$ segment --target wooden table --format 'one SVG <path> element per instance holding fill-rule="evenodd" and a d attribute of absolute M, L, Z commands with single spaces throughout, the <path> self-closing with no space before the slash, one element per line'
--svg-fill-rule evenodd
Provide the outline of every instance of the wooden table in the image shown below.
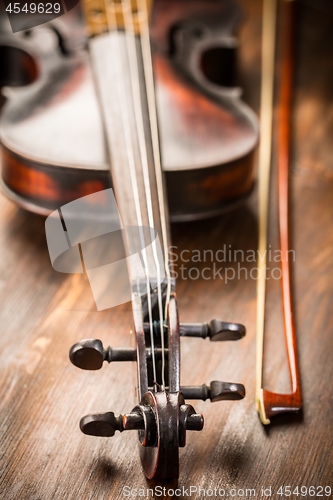
<path fill-rule="evenodd" d="M 257 263 L 241 260 L 241 252 L 233 259 L 218 263 L 215 253 L 222 248 L 256 252 L 257 234 L 256 192 L 244 208 L 225 216 L 204 222 L 173 225 L 172 230 L 174 252 L 180 257 L 181 250 L 198 251 L 213 250 L 213 259 L 206 252 L 206 262 L 183 262 L 187 270 L 177 283 L 180 317 L 183 322 L 209 320 L 215 317 L 246 324 L 248 336 L 240 342 L 215 344 L 195 339 L 182 339 L 181 384 L 201 384 L 215 379 L 245 383 L 247 395 L 242 402 L 195 402 L 196 410 L 205 415 L 205 429 L 200 433 L 188 433 L 187 445 L 180 453 L 181 466 L 178 488 L 191 487 L 212 488 L 223 489 L 231 498 L 254 498 L 253 488 L 257 498 L 286 498 L 277 494 L 279 487 L 333 486 L 332 424 L 333 280 L 333 113 L 332 5 L 330 1 L 302 0 L 300 12 L 295 93 L 292 182 L 292 237 L 296 258 L 293 266 L 295 308 L 304 408 L 301 416 L 278 417 L 268 428 L 260 423 L 254 404 L 255 386 L 256 282 L 248 276 Z M 86 275 L 59 274 L 52 269 L 47 251 L 43 218 L 22 211 L 0 196 L 0 344 L 1 348 L 0 421 L 0 498 L 27 500 L 67 499 L 71 500 L 124 498 L 125 486 L 138 489 L 157 486 L 146 481 L 140 466 L 136 434 L 127 432 L 109 439 L 84 436 L 78 428 L 78 421 L 84 414 L 111 410 L 117 414 L 129 411 L 134 405 L 135 370 L 127 364 L 110 365 L 97 372 L 83 372 L 71 365 L 68 359 L 68 348 L 79 339 L 93 337 L 113 346 L 132 346 L 130 304 L 97 313 Z M 270 279 L 268 286 L 264 385 L 269 390 L 290 391 L 283 333 L 279 281 Z M 241 31 L 240 67 L 247 101 L 258 111 L 260 83 L 261 2 L 242 0 L 246 15 Z M 276 246 L 276 179 L 273 173 L 270 222 L 272 251 Z M 191 267 L 199 268 L 200 278 L 187 279 Z M 236 277 L 225 283 L 226 268 L 235 269 Z M 224 278 L 212 279 L 214 264 Z M 261 494 L 261 487 L 271 488 L 272 496 Z M 312 489 L 304 496 L 294 494 L 292 498 L 311 498 Z M 207 267 L 210 279 L 203 279 L 201 271 Z M 191 491 L 187 490 L 180 495 L 186 499 Z M 175 481 L 164 486 L 175 488 Z M 192 490 L 192 499 L 200 496 Z M 242 269 L 237 277 L 239 262 Z"/>

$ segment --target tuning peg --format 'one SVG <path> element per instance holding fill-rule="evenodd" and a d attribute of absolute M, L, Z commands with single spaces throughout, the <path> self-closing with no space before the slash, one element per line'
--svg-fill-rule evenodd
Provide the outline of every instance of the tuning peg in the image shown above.
<path fill-rule="evenodd" d="M 124 430 L 123 425 L 123 416 L 115 417 L 114 412 L 109 412 L 102 414 L 95 414 L 84 416 L 80 421 L 80 428 L 83 433 L 87 435 L 99 436 L 104 437 L 112 437 L 115 433 L 116 429 L 121 432 Z"/>
<path fill-rule="evenodd" d="M 204 418 L 202 414 L 198 414 L 194 413 L 195 414 L 190 414 L 187 419 L 186 426 L 186 430 L 200 431 L 203 429 L 204 425 Z"/>
<path fill-rule="evenodd" d="M 104 361 L 110 362 L 113 361 L 135 361 L 137 356 L 136 349 L 132 348 L 113 348 L 109 347 L 104 349 L 102 342 L 97 339 L 86 339 L 88 340 L 83 340 L 73 345 L 70 350 L 69 356 L 72 363 L 79 368 L 86 370 L 97 370 L 101 368 Z"/>
<path fill-rule="evenodd" d="M 180 324 L 180 336 L 189 337 L 194 337 L 205 338 L 209 337 L 211 341 L 217 341 L 238 340 L 244 337 L 246 332 L 245 328 L 242 324 L 224 322 L 216 319 L 214 319 L 209 323 L 192 323 Z"/>
<path fill-rule="evenodd" d="M 184 386 L 180 388 L 181 392 L 182 392 L 185 399 L 199 399 L 204 401 L 210 398 L 211 402 L 215 402 L 225 400 L 242 400 L 245 396 L 245 387 L 241 384 L 231 383 L 216 381 L 212 381 L 209 387 L 205 383 L 201 386 Z"/>
<path fill-rule="evenodd" d="M 212 402 L 215 402 L 223 400 L 240 400 L 244 398 L 246 393 L 244 385 L 235 383 L 231 383 L 216 381 L 212 381 L 210 385 L 210 393 L 209 397 Z"/>
<path fill-rule="evenodd" d="M 219 341 L 238 340 L 244 337 L 246 333 L 245 327 L 241 324 L 224 322 L 213 318 L 209 325 L 209 336 L 211 341 Z"/>
<path fill-rule="evenodd" d="M 204 424 L 204 418 L 202 414 L 197 414 L 194 409 L 192 405 L 186 404 L 182 404 L 179 409 L 179 446 L 184 447 L 186 443 L 186 431 L 202 431 Z"/>
<path fill-rule="evenodd" d="M 109 347 L 105 349 L 101 341 L 97 339 L 86 339 L 88 340 L 83 340 L 77 343 L 72 346 L 69 353 L 70 361 L 77 367 L 86 370 L 97 370 L 101 368 L 105 360 L 109 363 L 116 361 L 136 361 L 137 357 L 137 352 L 135 348 L 115 348 Z M 146 352 L 147 360 L 151 359 L 153 355 L 160 360 L 163 356 L 163 351 L 160 347 L 153 350 L 147 347 Z M 164 356 L 168 358 L 168 349 L 164 349 Z"/>

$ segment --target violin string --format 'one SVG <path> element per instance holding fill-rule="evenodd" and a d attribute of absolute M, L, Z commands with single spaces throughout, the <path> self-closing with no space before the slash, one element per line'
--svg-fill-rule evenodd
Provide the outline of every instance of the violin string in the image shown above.
<path fill-rule="evenodd" d="M 135 38 L 134 23 L 133 15 L 130 0 L 123 0 L 122 4 L 126 41 L 129 63 L 131 78 L 131 84 L 135 115 L 143 174 L 149 225 L 155 232 L 155 227 L 152 202 L 147 151 L 146 144 L 142 105 L 140 93 L 139 65 Z M 161 272 L 160 265 L 157 253 L 156 238 L 153 238 L 152 245 L 153 255 L 157 273 L 157 286 L 161 339 L 162 361 L 162 391 L 165 387 L 165 353 L 163 319 L 163 307 L 161 285 Z M 143 15 L 145 21 L 148 22 L 148 12 L 138 11 L 139 38 L 142 35 L 140 30 L 141 22 L 139 15 Z"/>
<path fill-rule="evenodd" d="M 153 150 L 159 207 L 161 216 L 161 225 L 163 241 L 165 271 L 167 278 L 167 289 L 165 305 L 165 316 L 166 322 L 168 317 L 168 308 L 171 292 L 171 279 L 169 253 L 168 236 L 168 229 L 166 220 L 166 209 L 164 192 L 162 178 L 162 170 L 159 145 L 159 138 L 157 120 L 157 115 L 152 61 L 148 23 L 146 23 L 140 33 L 141 49 L 143 58 L 143 62 L 146 84 L 150 126 Z M 140 11 L 147 11 L 147 7 L 146 0 L 137 0 Z M 163 339 L 163 327 L 161 324 L 161 335 Z M 164 352 L 163 357 L 164 360 Z"/>
<path fill-rule="evenodd" d="M 146 252 L 143 230 L 143 226 L 139 195 L 138 185 L 137 181 L 133 145 L 130 124 L 128 106 L 126 94 L 124 96 L 124 89 L 119 78 L 116 78 L 117 91 L 121 109 L 122 107 L 121 120 L 125 139 L 128 163 L 130 174 L 137 219 L 139 229 L 143 260 L 147 286 L 147 294 L 148 308 L 152 354 L 152 363 L 154 382 L 156 382 L 156 357 L 154 345 L 154 339 L 152 317 L 151 294 L 148 262 Z M 120 31 L 118 25 L 115 5 L 115 1 L 110 2 L 111 9 L 108 9 L 107 0 L 104 0 L 105 5 L 107 26 L 110 37 L 112 23 L 116 28 L 116 34 L 117 54 L 121 53 L 118 36 Z M 120 63 L 120 72 L 123 77 L 123 70 L 121 60 Z M 114 59 L 111 57 L 114 68 L 116 74 Z M 112 18 L 110 22 L 110 15 Z"/>

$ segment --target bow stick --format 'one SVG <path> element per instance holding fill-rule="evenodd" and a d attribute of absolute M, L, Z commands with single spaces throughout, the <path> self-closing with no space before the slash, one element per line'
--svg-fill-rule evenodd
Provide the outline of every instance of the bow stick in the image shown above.
<path fill-rule="evenodd" d="M 276 22 L 277 0 L 264 0 L 262 50 L 262 82 L 261 105 L 261 138 L 259 154 L 259 275 L 257 286 L 257 358 L 256 371 L 257 379 L 256 396 L 257 408 L 263 424 L 270 424 L 269 418 L 278 414 L 297 411 L 301 409 L 302 401 L 297 353 L 295 328 L 293 319 L 290 271 L 290 264 L 288 260 L 289 242 L 289 175 L 290 153 L 290 130 L 293 76 L 293 50 L 295 15 L 295 0 L 289 0 L 285 1 L 286 19 L 284 34 L 284 49 L 282 65 L 281 90 L 279 109 L 278 173 L 279 209 L 279 230 L 282 274 L 281 281 L 285 336 L 292 390 L 291 394 L 282 394 L 264 390 L 262 386 L 265 309 L 268 206 L 271 159 L 273 105 L 274 89 L 274 66 L 276 35 Z"/>

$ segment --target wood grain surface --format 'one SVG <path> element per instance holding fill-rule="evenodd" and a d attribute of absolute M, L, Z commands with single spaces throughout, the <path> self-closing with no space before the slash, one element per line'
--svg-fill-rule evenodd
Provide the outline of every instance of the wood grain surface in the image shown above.
<path fill-rule="evenodd" d="M 245 323 L 248 335 L 240 342 L 215 344 L 199 339 L 182 339 L 181 384 L 203 384 L 215 379 L 245 383 L 247 397 L 241 402 L 195 402 L 195 409 L 205 415 L 205 427 L 201 433 L 188 433 L 187 445 L 180 453 L 180 476 L 177 487 L 224 488 L 230 499 L 232 488 L 236 488 L 236 498 L 252 498 L 246 489 L 255 489 L 259 498 L 286 498 L 276 494 L 279 486 L 333 486 L 332 438 L 333 434 L 332 358 L 333 344 L 333 194 L 332 33 L 333 12 L 330 0 L 300 1 L 293 126 L 292 199 L 292 243 L 296 257 L 293 266 L 293 289 L 304 408 L 301 416 L 279 417 L 267 428 L 261 425 L 254 403 L 255 385 L 256 281 L 249 276 L 256 262 L 241 262 L 241 253 L 234 259 L 220 262 L 222 255 L 218 250 L 256 250 L 257 240 L 256 192 L 244 208 L 220 218 L 172 226 L 173 252 L 179 256 L 176 269 L 180 271 L 180 251 L 185 259 L 207 250 L 206 262 L 181 262 L 186 269 L 176 282 L 181 322 L 194 322 L 216 318 Z M 47 251 L 43 218 L 22 211 L 0 196 L 0 379 L 0 498 L 5 500 L 96 499 L 124 499 L 124 486 L 147 488 L 157 484 L 145 481 L 141 468 L 135 432 L 119 434 L 110 439 L 84 436 L 77 425 L 82 416 L 91 412 L 113 411 L 117 414 L 131 410 L 135 402 L 135 369 L 128 363 L 106 366 L 98 372 L 83 372 L 71 365 L 68 356 L 70 345 L 84 338 L 95 337 L 115 347 L 132 345 L 130 304 L 97 313 L 86 275 L 59 274 L 52 269 Z M 271 278 L 268 285 L 264 386 L 269 390 L 286 391 L 290 389 L 284 342 L 279 282 Z M 258 111 L 260 79 L 261 2 L 241 0 L 246 14 L 240 34 L 240 75 L 247 101 Z M 272 252 L 277 246 L 276 177 L 273 173 L 272 201 L 270 219 L 270 241 Z M 189 279 L 189 268 L 199 268 L 199 279 Z M 272 486 L 272 495 L 261 495 L 261 488 Z M 235 279 L 225 280 L 226 272 L 231 277 L 235 269 Z M 163 486 L 175 489 L 175 482 Z M 271 271 L 280 264 L 272 261 Z M 242 269 L 238 278 L 238 263 Z"/>

